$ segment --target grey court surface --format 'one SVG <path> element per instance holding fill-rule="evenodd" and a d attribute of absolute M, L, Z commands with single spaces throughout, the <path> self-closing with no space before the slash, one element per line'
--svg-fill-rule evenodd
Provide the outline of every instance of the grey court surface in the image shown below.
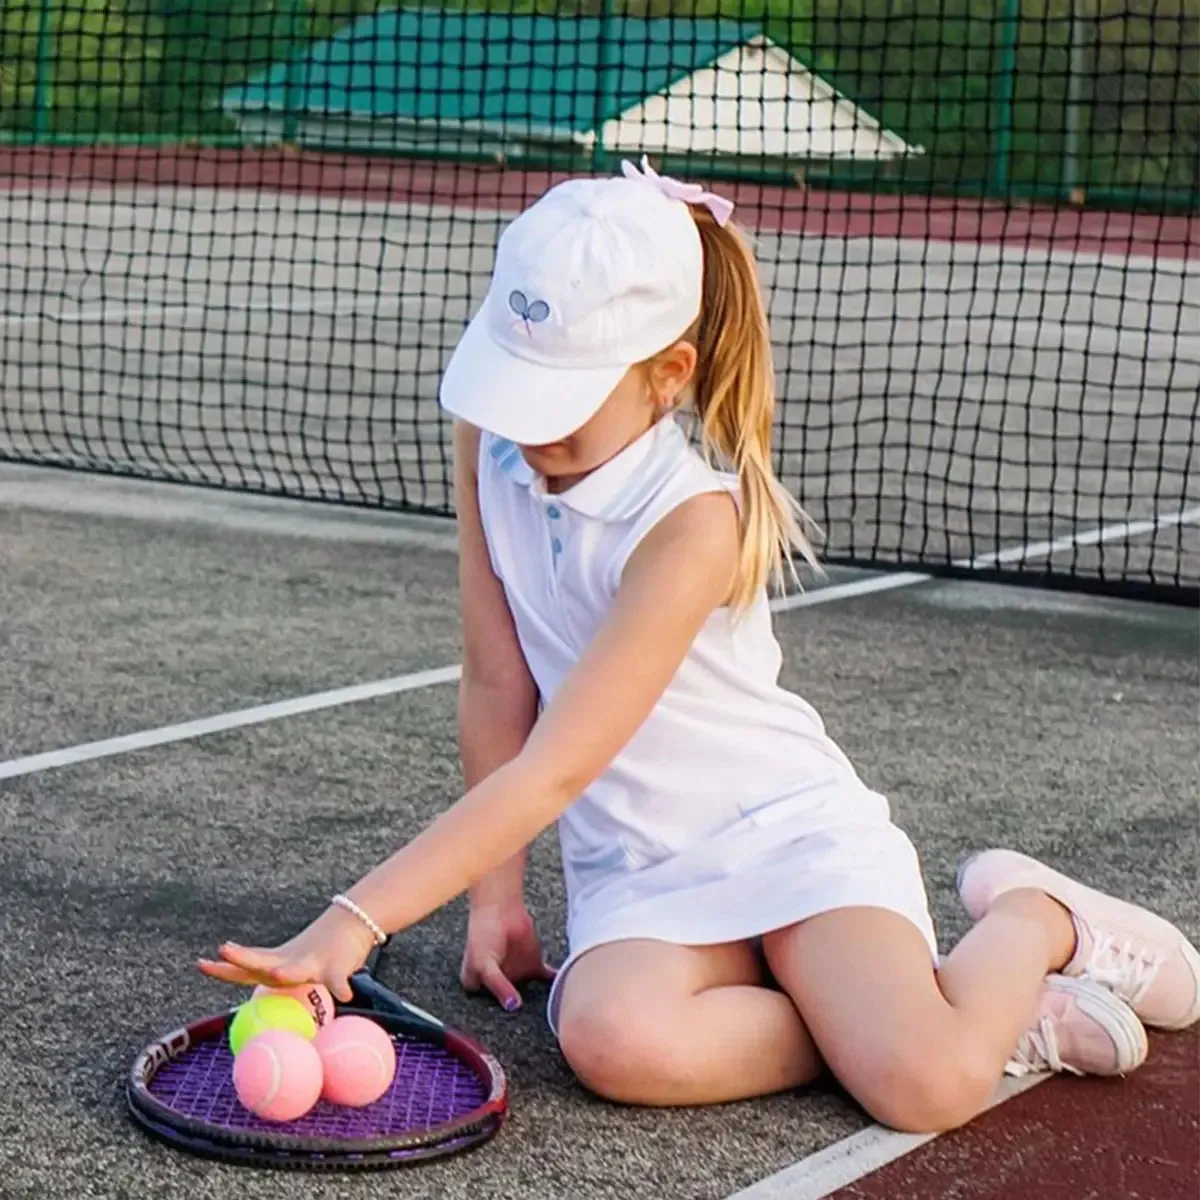
<path fill-rule="evenodd" d="M 82 465 L 114 461 L 150 475 L 236 482 L 296 494 L 438 508 L 448 504 L 447 430 L 437 415 L 436 386 L 449 352 L 486 289 L 496 238 L 509 217 L 480 210 L 199 188 L 95 189 L 60 193 L 0 191 L 0 226 L 7 244 L 0 272 L 0 452 Z M 1193 445 L 1200 407 L 1200 261 L 1038 250 L 1024 246 L 763 233 L 755 239 L 771 316 L 782 402 L 777 440 L 785 481 L 812 506 L 836 545 L 969 557 L 1115 521 L 1166 518 L 1161 531 L 1125 546 L 1069 547 L 1056 562 L 1143 572 L 1150 566 L 1200 579 L 1200 549 L 1182 543 L 1171 516 L 1200 503 Z"/>
<path fill-rule="evenodd" d="M 511 1017 L 456 986 L 465 910 L 457 903 L 402 936 L 387 963 L 386 979 L 429 1009 L 489 1041 L 512 1075 L 513 1119 L 495 1141 L 469 1156 L 411 1171 L 361 1178 L 300 1178 L 211 1165 L 149 1143 L 125 1117 L 120 1087 L 133 1056 L 147 1040 L 238 995 L 201 978 L 191 964 L 223 938 L 279 940 L 317 912 L 327 899 L 458 796 L 452 683 L 0 781 L 0 971 L 5 1001 L 0 1052 L 0 1198 L 211 1198 L 526 1197 L 530 1200 L 721 1200 L 864 1128 L 867 1119 L 832 1087 L 696 1112 L 635 1111 L 595 1101 L 572 1082 L 544 1025 L 540 988 Z M 1200 936 L 1196 879 L 1198 636 L 1196 613 L 964 584 L 929 583 L 778 614 L 787 683 L 811 699 L 871 784 L 888 794 L 921 853 L 944 947 L 965 928 L 952 893 L 953 867 L 962 854 L 990 844 L 1012 844 L 1159 909 Z M 435 545 L 442 531 L 392 518 L 254 504 L 176 489 L 0 468 L 0 763 L 85 742 L 333 688 L 456 663 L 455 558 Z M 553 954 L 564 950 L 554 839 L 544 836 L 533 855 L 529 895 Z"/>

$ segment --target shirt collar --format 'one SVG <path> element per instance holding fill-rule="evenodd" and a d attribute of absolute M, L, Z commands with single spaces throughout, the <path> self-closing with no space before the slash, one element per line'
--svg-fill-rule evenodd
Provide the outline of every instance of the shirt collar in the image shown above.
<path fill-rule="evenodd" d="M 546 492 L 544 478 L 529 466 L 517 446 L 510 442 L 496 440 L 490 451 L 499 466 L 513 482 L 531 489 L 536 494 L 583 516 L 604 521 L 622 521 L 630 518 L 646 504 L 660 483 L 662 468 L 687 445 L 686 437 L 673 417 L 666 417 L 566 491 L 552 495 Z"/>

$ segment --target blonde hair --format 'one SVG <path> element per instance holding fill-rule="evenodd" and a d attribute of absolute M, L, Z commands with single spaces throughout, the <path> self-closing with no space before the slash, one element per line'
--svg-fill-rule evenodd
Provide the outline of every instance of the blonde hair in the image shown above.
<path fill-rule="evenodd" d="M 808 532 L 819 533 L 814 523 L 776 477 L 770 456 L 775 406 L 775 384 L 769 327 L 753 253 L 742 234 L 731 224 L 720 226 L 706 208 L 691 208 L 701 238 L 704 266 L 701 315 L 687 339 L 696 343 L 697 365 L 691 391 L 703 449 L 710 461 L 716 456 L 738 475 L 741 495 L 741 548 L 730 604 L 735 610 L 750 606 L 768 581 L 781 591 L 786 584 L 785 568 L 795 580 L 794 550 L 816 571 L 821 572 Z"/>

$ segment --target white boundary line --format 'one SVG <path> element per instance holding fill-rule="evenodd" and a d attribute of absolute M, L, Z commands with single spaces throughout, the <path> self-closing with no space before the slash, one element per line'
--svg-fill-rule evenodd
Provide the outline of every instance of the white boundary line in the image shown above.
<path fill-rule="evenodd" d="M 288 717 L 457 681 L 461 675 L 461 665 L 453 665 L 289 699 L 41 753 L 0 763 L 0 780 L 8 779 L 75 764 L 183 741 Z M 832 586 L 786 599 L 796 601 L 787 607 L 801 607 L 924 581 L 927 576 L 907 574 L 903 576 L 883 576 Z"/>
<path fill-rule="evenodd" d="M 177 724 L 69 747 L 0 763 L 0 780 L 186 740 L 287 717 L 456 681 L 461 675 L 458 665 L 434 669 L 299 697 Z"/>
<path fill-rule="evenodd" d="M 902 1133 L 872 1124 L 856 1134 L 841 1140 L 765 1178 L 730 1196 L 726 1200 L 821 1200 L 943 1135 Z M 1048 1073 L 1014 1079 L 1007 1077 L 1000 1084 L 989 1106 L 989 1110 L 1051 1078 Z"/>
<path fill-rule="evenodd" d="M 1200 504 L 1174 513 L 1102 526 L 1080 533 L 1073 533 L 1051 540 L 1027 544 L 966 559 L 954 560 L 954 567 L 969 569 L 996 566 L 1043 558 L 1074 547 L 1096 545 L 1152 533 L 1164 528 L 1200 523 Z M 935 576 L 922 573 L 890 573 L 838 587 L 782 597 L 772 604 L 773 611 L 784 611 L 822 603 L 826 599 L 839 599 L 848 596 L 890 590 L 932 580 Z M 825 596 L 826 591 L 837 591 L 838 595 Z"/>
<path fill-rule="evenodd" d="M 0 780 L 191 739 L 287 717 L 456 681 L 461 675 L 461 665 L 454 665 L 292 698 L 281 701 L 0 762 Z M 1152 532 L 1160 528 L 1200 522 L 1200 505 L 1164 516 L 1118 523 L 1048 541 L 1008 549 L 955 564 L 966 566 L 982 566 L 1042 557 L 1074 546 L 1091 545 Z M 774 612 L 788 611 L 868 594 L 880 593 L 931 581 L 934 575 L 899 571 L 833 585 L 776 599 L 770 606 Z"/>
<path fill-rule="evenodd" d="M 316 315 L 340 316 L 364 313 L 388 319 L 402 316 L 411 301 L 403 296 L 389 300 L 384 296 L 363 300 L 340 301 L 334 289 L 322 289 L 320 295 L 330 298 L 306 302 L 290 300 L 285 304 L 269 299 L 233 303 L 170 301 L 129 304 L 98 304 L 69 311 L 61 310 L 28 314 L 0 316 L 0 329 L 34 326 L 41 324 L 64 325 L 85 325 L 124 322 L 132 318 L 141 323 L 148 323 L 151 319 L 172 316 L 203 316 L 214 313 L 227 317 L 232 313 L 258 314 L 263 313 L 285 317 Z M 290 288 L 291 293 L 306 289 Z"/>

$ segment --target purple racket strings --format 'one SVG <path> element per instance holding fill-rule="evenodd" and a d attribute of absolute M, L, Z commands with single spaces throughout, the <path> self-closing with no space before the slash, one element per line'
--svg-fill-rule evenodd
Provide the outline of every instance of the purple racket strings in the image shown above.
<path fill-rule="evenodd" d="M 244 1108 L 237 1098 L 232 1079 L 233 1057 L 224 1038 L 196 1042 L 177 1058 L 163 1064 L 148 1083 L 149 1090 L 155 1099 L 178 1115 L 219 1129 L 241 1133 L 286 1134 L 303 1138 L 362 1139 L 424 1132 L 476 1111 L 487 1099 L 487 1088 L 468 1065 L 440 1047 L 399 1035 L 392 1036 L 397 1058 L 396 1074 L 387 1092 L 376 1103 L 360 1108 L 337 1106 L 321 1101 L 305 1116 L 285 1124 L 263 1120 Z"/>

